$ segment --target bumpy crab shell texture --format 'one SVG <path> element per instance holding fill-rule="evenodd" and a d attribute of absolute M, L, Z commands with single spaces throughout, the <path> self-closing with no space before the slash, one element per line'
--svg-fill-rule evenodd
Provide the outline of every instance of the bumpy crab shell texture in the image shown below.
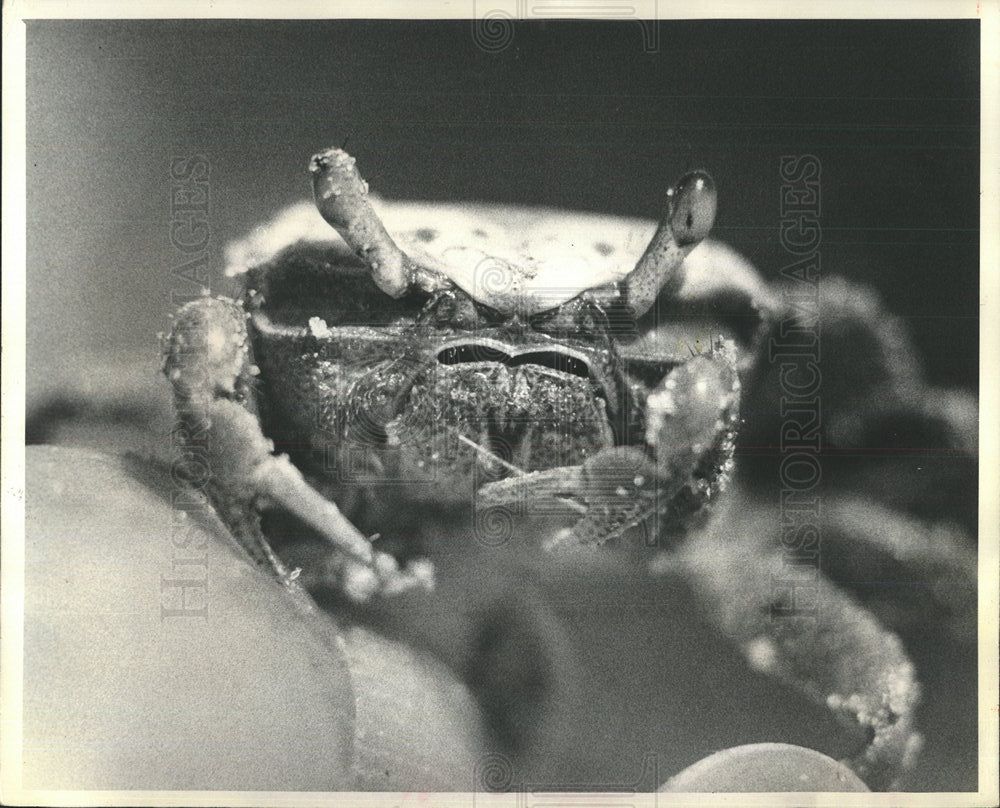
<path fill-rule="evenodd" d="M 640 320 L 637 336 L 625 351 L 684 356 L 721 335 L 741 347 L 739 369 L 745 388 L 741 461 L 746 467 L 713 520 L 649 564 L 653 574 L 691 578 L 718 628 L 743 650 L 752 667 L 787 682 L 866 734 L 865 743 L 848 762 L 874 789 L 892 788 L 908 781 L 924 739 L 916 728 L 920 699 L 919 674 L 911 659 L 929 635 L 956 644 L 958 658 L 966 665 L 975 633 L 975 547 L 972 539 L 976 469 L 976 403 L 970 395 L 928 387 L 904 329 L 869 290 L 835 278 L 823 282 L 820 310 L 824 325 L 824 447 L 891 446 L 923 441 L 949 449 L 948 463 L 929 457 L 930 473 L 919 475 L 905 453 L 874 454 L 867 462 L 843 463 L 834 452 L 820 495 L 824 498 L 823 530 L 852 532 L 852 542 L 827 542 L 817 597 L 821 605 L 816 622 L 776 621 L 769 582 L 783 564 L 776 488 L 760 480 L 778 480 L 774 461 L 753 448 L 777 444 L 777 370 L 766 361 L 767 339 L 780 321 L 798 316 L 783 299 L 781 287 L 765 284 L 751 265 L 723 244 L 709 240 L 686 259 L 683 286 Z M 544 268 L 548 250 L 567 244 L 585 285 L 626 274 L 657 226 L 652 221 L 488 206 L 439 206 L 440 219 L 429 223 L 426 206 L 373 200 L 373 205 L 397 243 L 432 262 L 452 256 L 459 267 L 499 253 L 524 263 L 527 244 L 535 264 Z M 227 275 L 243 276 L 303 249 L 332 263 L 352 262 L 353 256 L 308 202 L 291 207 L 228 249 Z M 315 301 L 321 327 L 338 316 L 337 301 Z M 921 587 L 879 586 L 879 581 L 902 583 L 905 576 Z M 967 702 L 962 717 L 974 738 Z M 924 712 L 941 712 L 937 699 Z M 937 506 L 928 510 L 926 493 Z"/>

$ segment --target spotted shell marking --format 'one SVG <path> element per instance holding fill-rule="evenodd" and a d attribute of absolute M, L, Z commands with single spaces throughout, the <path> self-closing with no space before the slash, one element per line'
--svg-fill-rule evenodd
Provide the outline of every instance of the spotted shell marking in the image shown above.
<path fill-rule="evenodd" d="M 444 275 L 473 298 L 497 310 L 526 316 L 559 306 L 588 289 L 621 281 L 634 267 L 636 258 L 655 226 L 640 227 L 641 235 L 622 229 L 620 221 L 604 230 L 600 216 L 589 217 L 593 222 L 542 209 L 527 215 L 500 207 L 476 210 L 447 205 L 432 225 L 427 222 L 425 210 L 414 210 L 403 204 L 383 204 L 376 207 L 394 240 L 417 262 Z"/>

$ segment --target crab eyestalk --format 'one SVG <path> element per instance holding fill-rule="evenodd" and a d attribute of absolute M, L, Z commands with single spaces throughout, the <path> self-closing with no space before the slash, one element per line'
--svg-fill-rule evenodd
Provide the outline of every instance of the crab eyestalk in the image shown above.
<path fill-rule="evenodd" d="M 632 271 L 624 281 L 627 299 L 638 318 L 650 309 L 661 292 L 677 292 L 683 283 L 682 261 L 707 235 L 713 225 L 717 207 L 717 192 L 712 178 L 703 170 L 686 173 L 668 193 L 668 204 L 666 212 L 650 243 Z"/>
<path fill-rule="evenodd" d="M 323 218 L 335 228 L 345 241 L 370 268 L 373 279 L 380 289 L 395 298 L 401 297 L 410 289 L 418 269 L 410 258 L 394 243 L 368 200 L 368 185 L 361 177 L 356 167 L 356 160 L 341 149 L 331 148 L 312 157 L 309 168 L 312 175 L 315 202 Z"/>

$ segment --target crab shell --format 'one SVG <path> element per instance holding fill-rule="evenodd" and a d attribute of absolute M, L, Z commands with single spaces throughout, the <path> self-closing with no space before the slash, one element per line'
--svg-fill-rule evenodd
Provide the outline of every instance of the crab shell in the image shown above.
<path fill-rule="evenodd" d="M 555 222 L 551 215 L 518 214 L 505 216 L 494 211 L 485 215 L 473 215 L 466 211 L 449 211 L 448 228 L 440 230 L 413 226 L 403 209 L 399 217 L 401 227 L 393 239 L 419 264 L 441 273 L 475 300 L 498 311 L 528 316 L 560 306 L 586 290 L 622 281 L 634 267 L 634 256 L 643 249 L 641 244 L 616 243 L 601 238 L 600 221 L 592 227 L 574 219 L 570 222 Z"/>
<path fill-rule="evenodd" d="M 433 221 L 429 220 L 427 203 L 389 201 L 370 195 L 372 206 L 394 241 L 419 263 L 441 273 L 473 298 L 497 310 L 529 314 L 557 307 L 588 289 L 621 281 L 628 275 L 656 229 L 656 221 L 536 208 L 467 204 L 435 204 Z M 309 201 L 292 206 L 227 250 L 227 276 L 236 276 L 274 257 L 279 250 L 298 240 L 340 243 L 348 253 L 349 249 Z"/>
<path fill-rule="evenodd" d="M 469 294 L 483 292 L 482 302 L 505 312 L 504 300 L 516 300 L 537 311 L 556 307 L 589 289 L 622 281 L 635 267 L 635 263 L 657 231 L 658 223 L 652 219 L 550 208 L 476 203 L 434 203 L 387 200 L 371 192 L 365 196 L 391 238 L 418 262 L 437 270 Z M 281 249 L 297 241 L 341 243 L 346 253 L 351 251 L 318 211 L 314 202 L 304 200 L 290 206 L 240 240 L 227 245 L 225 275 L 232 277 L 274 257 Z M 772 307 L 771 293 L 746 259 L 719 242 L 706 237 L 684 261 L 685 271 L 693 274 L 681 294 L 703 293 L 715 286 L 742 289 L 759 305 Z"/>

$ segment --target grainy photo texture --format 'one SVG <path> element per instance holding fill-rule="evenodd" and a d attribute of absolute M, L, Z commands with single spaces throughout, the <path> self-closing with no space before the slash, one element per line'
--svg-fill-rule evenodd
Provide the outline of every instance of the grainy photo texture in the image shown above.
<path fill-rule="evenodd" d="M 977 791 L 977 619 L 979 307 L 980 27 L 978 20 L 656 21 L 638 5 L 570 21 L 555 2 L 525 9 L 477 0 L 468 20 L 28 20 L 27 25 L 27 440 L 22 787 L 31 790 L 465 792 L 476 805 L 504 792 L 527 807 L 553 792 L 605 792 L 605 804 L 651 804 L 679 791 Z"/>

